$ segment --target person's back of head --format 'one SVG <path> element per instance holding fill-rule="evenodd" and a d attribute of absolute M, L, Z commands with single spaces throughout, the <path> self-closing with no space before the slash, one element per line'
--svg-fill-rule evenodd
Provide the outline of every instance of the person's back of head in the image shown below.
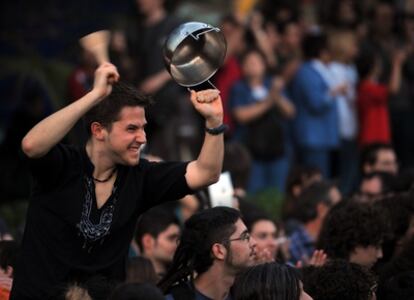
<path fill-rule="evenodd" d="M 329 258 L 336 258 L 350 260 L 356 253 L 357 248 L 367 249 L 371 247 L 381 251 L 382 242 L 389 231 L 388 226 L 386 222 L 384 213 L 378 208 L 366 203 L 359 203 L 351 201 L 344 201 L 331 209 L 324 221 L 317 244 L 317 249 L 323 249 Z M 375 257 L 365 257 L 370 260 L 360 264 L 372 266 L 378 258 L 376 254 Z"/>
<path fill-rule="evenodd" d="M 155 239 L 159 236 L 159 234 L 167 229 L 171 225 L 175 225 L 179 226 L 179 222 L 173 213 L 161 207 L 155 207 L 142 214 L 139 219 L 137 223 L 136 231 L 135 238 L 136 236 L 136 241 L 142 253 L 145 254 L 145 249 L 142 238 L 146 235 L 148 235 Z"/>
<path fill-rule="evenodd" d="M 155 285 L 148 283 L 126 283 L 118 286 L 113 292 L 107 300 L 164 300 L 164 297 L 162 293 Z"/>
<path fill-rule="evenodd" d="M 306 34 L 305 35 L 302 41 L 302 48 L 303 54 L 306 60 L 318 59 L 322 56 L 325 51 L 328 51 L 328 42 L 326 34 L 322 32 L 310 32 Z"/>
<path fill-rule="evenodd" d="M 94 275 L 89 278 L 85 281 L 84 281 L 82 285 L 87 291 L 90 296 L 93 300 L 107 300 L 108 295 L 112 292 L 116 284 L 113 280 L 107 278 L 107 277 L 100 275 Z"/>
<path fill-rule="evenodd" d="M 233 299 L 238 300 L 299 300 L 302 292 L 299 275 L 295 269 L 288 265 L 272 262 L 270 263 L 260 264 L 247 269 L 238 276 L 233 287 Z"/>
<path fill-rule="evenodd" d="M 212 265 L 214 261 L 211 253 L 212 247 L 215 243 L 223 243 L 236 229 L 235 223 L 241 218 L 240 212 L 235 209 L 227 207 L 215 207 L 197 213 L 190 217 L 185 223 L 179 243 L 171 266 L 164 278 L 160 281 L 159 286 L 164 292 L 168 291 L 173 284 L 183 281 L 187 281 L 190 276 L 191 280 L 195 273 L 198 275 L 205 273 Z"/>
<path fill-rule="evenodd" d="M 350 263 L 344 260 L 332 260 L 320 267 L 305 267 L 303 270 L 303 281 L 304 289 L 316 300 L 336 300 L 340 299 L 353 300 L 371 300 L 376 288 L 375 276 L 367 269 L 356 264 Z"/>
<path fill-rule="evenodd" d="M 156 284 L 158 280 L 157 275 L 153 266 L 150 260 L 141 256 L 129 258 L 127 262 L 127 271 L 126 282 L 131 283 L 149 283 Z"/>
<path fill-rule="evenodd" d="M 400 253 L 401 250 L 413 235 L 412 225 L 414 220 L 414 193 L 400 193 L 392 194 L 379 198 L 374 204 L 378 209 L 384 213 L 391 233 L 385 236 L 383 246 L 384 255 L 383 262 L 386 262 Z"/>
<path fill-rule="evenodd" d="M 329 208 L 334 205 L 340 200 L 336 194 L 333 198 L 332 191 L 334 189 L 338 190 L 335 185 L 331 183 L 324 181 L 319 181 L 321 182 L 316 182 L 305 188 L 299 197 L 296 204 L 296 210 L 295 217 L 301 222 L 305 224 L 309 222 L 318 218 L 321 212 L 321 205 L 324 207 Z"/>
<path fill-rule="evenodd" d="M 223 166 L 223 172 L 229 171 L 231 176 L 232 182 L 236 190 L 239 189 L 247 190 L 248 176 L 249 175 L 252 161 L 250 154 L 245 146 L 239 143 L 235 142 L 231 142 L 226 144 L 224 155 Z"/>

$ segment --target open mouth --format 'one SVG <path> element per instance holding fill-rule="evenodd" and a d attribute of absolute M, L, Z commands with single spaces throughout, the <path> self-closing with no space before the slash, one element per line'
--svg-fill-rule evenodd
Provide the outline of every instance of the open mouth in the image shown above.
<path fill-rule="evenodd" d="M 128 148 L 130 149 L 129 150 L 133 152 L 138 153 L 140 149 L 140 146 L 132 146 Z"/>

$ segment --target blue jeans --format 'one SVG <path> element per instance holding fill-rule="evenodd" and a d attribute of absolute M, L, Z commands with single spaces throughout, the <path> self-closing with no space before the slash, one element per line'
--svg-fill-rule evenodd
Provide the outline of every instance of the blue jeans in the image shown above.
<path fill-rule="evenodd" d="M 250 178 L 248 184 L 248 192 L 253 194 L 261 191 L 267 188 L 276 187 L 279 191 L 283 193 L 285 189 L 286 178 L 289 171 L 290 164 L 288 155 L 286 155 L 271 161 L 266 162 L 253 160 L 250 174 Z"/>

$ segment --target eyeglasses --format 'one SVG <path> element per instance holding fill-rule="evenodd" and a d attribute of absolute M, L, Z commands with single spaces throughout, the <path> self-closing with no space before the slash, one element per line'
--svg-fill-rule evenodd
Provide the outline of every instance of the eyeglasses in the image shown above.
<path fill-rule="evenodd" d="M 249 242 L 251 237 L 249 232 L 245 231 L 247 232 L 244 232 L 237 238 L 224 240 L 228 242 L 234 241 L 238 241 L 238 240 L 242 241 L 246 241 Z"/>

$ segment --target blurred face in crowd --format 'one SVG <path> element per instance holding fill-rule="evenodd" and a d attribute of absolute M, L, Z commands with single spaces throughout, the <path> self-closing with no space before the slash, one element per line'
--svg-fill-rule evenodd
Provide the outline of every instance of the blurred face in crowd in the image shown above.
<path fill-rule="evenodd" d="M 361 246 L 357 246 L 353 251 L 350 256 L 350 257 L 349 261 L 353 263 L 354 263 L 370 268 L 376 263 L 378 259 L 382 258 L 383 254 L 381 245 L 375 246 L 377 245 L 370 245 L 366 247 Z"/>
<path fill-rule="evenodd" d="M 366 165 L 365 168 L 365 173 L 378 172 L 384 172 L 389 173 L 395 175 L 398 173 L 398 165 L 396 156 L 394 151 L 390 149 L 381 149 L 377 152 L 375 164 L 371 165 Z"/>
<path fill-rule="evenodd" d="M 333 206 L 340 202 L 342 198 L 342 196 L 339 190 L 336 186 L 335 186 L 331 188 L 329 192 L 329 197 L 331 202 L 331 206 Z"/>
<path fill-rule="evenodd" d="M 293 51 L 295 50 L 299 50 L 301 47 L 302 33 L 300 28 L 298 24 L 294 23 L 289 23 L 286 28 L 282 36 L 282 42 L 288 49 Z"/>
<path fill-rule="evenodd" d="M 243 27 L 240 25 L 233 24 L 229 22 L 225 22 L 221 24 L 221 30 L 227 42 L 227 55 L 231 55 L 240 53 L 243 50 L 244 46 L 244 41 L 243 37 L 244 31 Z"/>
<path fill-rule="evenodd" d="M 236 274 L 238 273 L 247 267 L 254 265 L 255 261 L 255 249 L 257 244 L 254 238 L 251 237 L 245 225 L 240 218 L 235 224 L 236 230 L 227 240 L 229 244 L 227 256 L 225 258 L 225 264 L 229 270 L 232 270 Z"/>
<path fill-rule="evenodd" d="M 281 39 L 280 35 L 275 26 L 273 23 L 267 23 L 265 27 L 265 31 L 266 31 L 269 44 L 271 45 L 273 49 L 277 49 L 279 47 L 281 40 Z"/>
<path fill-rule="evenodd" d="M 181 215 L 183 219 L 183 221 L 185 221 L 189 218 L 195 213 L 196 213 L 199 208 L 199 203 L 195 195 L 188 195 L 186 196 L 180 200 Z"/>
<path fill-rule="evenodd" d="M 373 26 L 374 26 L 376 32 L 380 33 L 381 34 L 388 34 L 392 32 L 393 25 L 394 23 L 394 10 L 391 4 L 383 3 L 378 3 L 375 7 L 374 22 Z"/>
<path fill-rule="evenodd" d="M 338 10 L 337 15 L 340 20 L 339 21 L 343 24 L 354 24 L 356 21 L 357 17 L 356 10 L 355 12 L 353 1 L 347 0 L 342 0 L 340 2 Z"/>
<path fill-rule="evenodd" d="M 273 221 L 267 220 L 258 220 L 253 226 L 251 230 L 251 236 L 256 240 L 257 244 L 256 251 L 258 256 L 262 253 L 266 252 L 266 260 L 271 262 L 275 258 L 277 250 L 277 229 Z"/>
<path fill-rule="evenodd" d="M 177 247 L 177 241 L 179 237 L 180 231 L 179 225 L 172 224 L 167 227 L 167 229 L 160 233 L 156 239 L 154 239 L 153 245 L 151 248 L 151 255 L 153 259 L 163 264 L 171 263 Z"/>
<path fill-rule="evenodd" d="M 263 57 L 261 56 L 259 52 L 253 51 L 252 51 L 246 55 L 243 62 L 242 63 L 242 71 L 244 75 L 248 80 L 251 79 L 263 78 L 265 74 L 266 68 L 266 64 Z"/>
<path fill-rule="evenodd" d="M 361 194 L 367 197 L 374 197 L 381 194 L 382 192 L 382 182 L 380 177 L 378 176 L 374 176 L 371 178 L 366 178 L 362 180 L 360 190 Z"/>

